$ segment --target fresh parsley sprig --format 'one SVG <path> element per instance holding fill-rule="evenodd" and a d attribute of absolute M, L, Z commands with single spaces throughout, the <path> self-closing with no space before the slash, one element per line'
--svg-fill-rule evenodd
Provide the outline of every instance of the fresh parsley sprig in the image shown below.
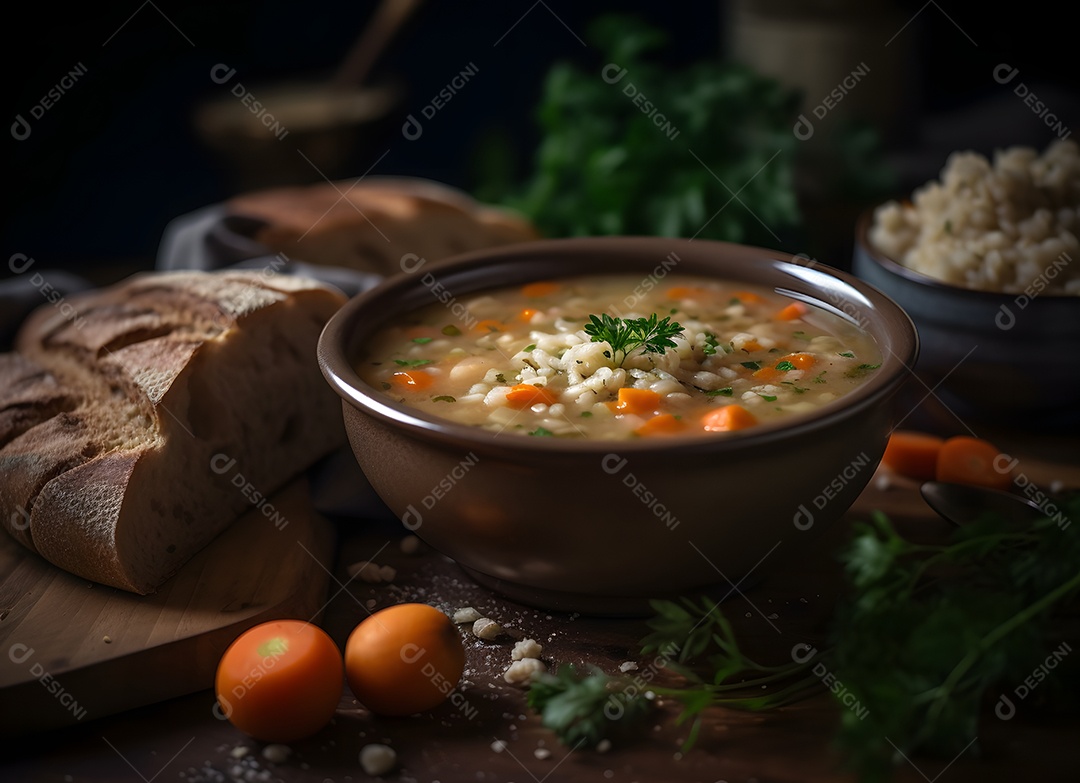
<path fill-rule="evenodd" d="M 656 694 L 670 697 L 681 703 L 683 708 L 677 723 L 693 720 L 682 750 L 689 750 L 697 740 L 704 711 L 715 706 L 757 711 L 777 708 L 801 699 L 821 686 L 818 679 L 806 673 L 812 661 L 788 661 L 779 665 L 764 665 L 749 657 L 741 650 L 732 627 L 714 600 L 703 597 L 696 601 L 687 597 L 677 601 L 653 601 L 649 603 L 657 615 L 648 623 L 653 632 L 642 641 L 642 653 L 671 656 L 664 667 L 682 676 L 687 684 L 674 688 L 657 687 L 653 689 Z"/>
<path fill-rule="evenodd" d="M 658 314 L 654 313 L 647 318 L 627 319 L 613 317 L 607 314 L 595 315 L 589 314 L 589 321 L 584 327 L 585 333 L 591 337 L 592 342 L 607 342 L 613 352 L 609 356 L 616 366 L 621 366 L 629 354 L 641 347 L 644 353 L 662 354 L 669 348 L 678 347 L 672 338 L 682 334 L 684 330 L 679 323 L 671 321 L 669 316 L 659 319 Z"/>
<path fill-rule="evenodd" d="M 682 599 L 678 601 L 657 600 L 649 603 L 657 615 L 647 623 L 652 631 L 642 642 L 642 655 L 648 655 L 685 682 L 677 687 L 664 686 L 653 680 L 660 672 L 651 672 L 645 688 L 640 679 L 607 675 L 594 666 L 584 673 L 572 665 L 558 668 L 554 674 L 543 675 L 530 687 L 529 704 L 541 714 L 543 724 L 570 747 L 586 740 L 594 745 L 618 729 L 631 730 L 635 720 L 649 714 L 653 704 L 648 693 L 673 699 L 683 705 L 677 723 L 692 722 L 682 750 L 689 750 L 699 737 L 704 710 L 717 706 L 756 711 L 775 708 L 799 700 L 812 690 L 820 689 L 820 680 L 806 673 L 812 662 L 790 662 L 775 666 L 761 664 L 742 653 L 731 626 L 713 599 Z"/>
<path fill-rule="evenodd" d="M 1010 692 L 1034 672 L 1060 682 L 1040 688 L 1039 697 L 1066 700 L 1080 689 L 1080 670 L 1071 658 L 1056 665 L 1064 645 L 1053 620 L 1071 611 L 1080 592 L 1080 538 L 1068 522 L 1080 518 L 1080 492 L 1060 501 L 1061 513 L 1021 527 L 991 514 L 976 523 L 960 528 L 943 544 L 916 544 L 902 537 L 883 513 L 872 514 L 870 522 L 859 525 L 841 556 L 850 588 L 834 614 L 830 643 L 811 657 L 774 666 L 762 665 L 744 654 L 719 606 L 709 599 L 652 602 L 656 617 L 649 622 L 651 632 L 643 641 L 643 654 L 659 654 L 668 670 L 684 678 L 677 688 L 649 683 L 652 693 L 681 702 L 679 722 L 694 721 L 684 748 L 696 742 L 704 710 L 716 706 L 754 710 L 772 709 L 822 690 L 821 665 L 843 689 L 829 689 L 843 706 L 837 742 L 862 781 L 887 781 L 896 762 L 912 754 L 936 754 L 948 760 L 973 745 L 981 716 L 994 698 Z M 541 689 L 529 701 L 561 739 L 597 739 L 614 726 L 602 719 L 602 702 L 588 695 L 621 693 L 621 708 L 630 717 L 646 714 L 649 700 L 625 678 L 563 670 L 532 687 Z M 850 695 L 857 699 L 858 711 L 840 700 Z M 1054 655 L 1056 668 L 1047 671 L 1048 653 Z"/>
<path fill-rule="evenodd" d="M 482 197 L 521 210 L 549 237 L 623 234 L 708 238 L 762 245 L 774 240 L 771 231 L 792 232 L 802 223 L 794 185 L 798 142 L 791 132 L 791 117 L 798 115 L 800 97 L 797 91 L 744 66 L 708 58 L 676 67 L 661 66 L 667 36 L 658 28 L 629 14 L 615 14 L 596 19 L 586 36 L 598 59 L 626 69 L 613 86 L 595 75 L 593 68 L 555 62 L 544 82 L 536 114 L 541 140 L 527 176 L 512 176 L 517 164 L 513 140 L 484 145 L 480 156 Z M 745 220 L 729 209 L 712 216 L 714 205 L 732 199 L 723 182 L 747 182 L 738 199 L 763 222 Z M 662 129 L 627 96 L 631 77 L 636 89 L 656 100 L 666 119 Z"/>
<path fill-rule="evenodd" d="M 1047 517 L 1020 529 L 999 516 L 986 515 L 979 522 L 959 528 L 946 544 L 918 545 L 903 539 L 883 513 L 861 526 L 842 556 L 853 595 L 839 606 L 833 622 L 833 648 L 823 653 L 825 662 L 867 710 L 862 718 L 845 709 L 838 741 L 864 780 L 885 780 L 900 754 L 926 753 L 951 758 L 973 745 L 983 708 L 995 697 L 1024 680 L 1046 659 L 1053 637 L 1052 617 L 1066 608 L 1080 591 L 1080 538 L 1057 520 Z M 1080 515 L 1079 494 L 1063 505 L 1068 519 Z M 1056 689 L 1048 684 L 1040 695 L 1052 695 Z"/>
<path fill-rule="evenodd" d="M 628 728 L 652 709 L 652 703 L 626 688 L 626 678 L 610 677 L 595 666 L 582 670 L 572 664 L 560 667 L 554 674 L 544 674 L 534 681 L 528 692 L 528 704 L 543 715 L 543 724 L 555 733 L 564 744 L 575 748 L 583 744 L 593 747 L 612 734 L 621 722 Z"/>

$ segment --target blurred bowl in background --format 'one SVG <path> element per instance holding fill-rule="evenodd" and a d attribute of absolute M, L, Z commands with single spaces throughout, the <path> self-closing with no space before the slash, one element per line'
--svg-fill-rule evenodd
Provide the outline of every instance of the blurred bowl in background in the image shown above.
<path fill-rule="evenodd" d="M 350 173 L 352 161 L 386 132 L 394 119 L 394 110 L 400 103 L 404 90 L 392 83 L 345 89 L 323 81 L 293 81 L 248 87 L 236 79 L 232 71 L 223 69 L 220 73 L 210 72 L 214 81 L 222 84 L 223 94 L 197 107 L 194 119 L 196 130 L 205 144 L 219 155 L 231 174 L 233 189 L 237 192 L 266 187 L 304 183 L 345 176 Z"/>
<path fill-rule="evenodd" d="M 1045 293 L 1001 293 L 957 287 L 907 268 L 875 248 L 869 238 L 874 212 L 870 209 L 860 216 L 856 228 L 853 270 L 856 275 L 885 293 L 908 313 L 919 331 L 921 350 L 915 372 L 929 388 L 915 388 L 916 397 L 926 395 L 930 388 L 956 416 L 989 422 L 1004 416 L 1023 415 L 1018 427 L 1031 426 L 1055 430 L 1080 428 L 1080 361 L 1075 360 L 1080 342 L 1080 296 Z"/>

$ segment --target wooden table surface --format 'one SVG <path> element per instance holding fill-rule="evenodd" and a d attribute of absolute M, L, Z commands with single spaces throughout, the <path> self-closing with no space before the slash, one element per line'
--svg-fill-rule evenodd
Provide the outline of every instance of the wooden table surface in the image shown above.
<path fill-rule="evenodd" d="M 357 760 L 360 747 L 373 741 L 395 748 L 400 764 L 386 779 L 405 781 L 690 781 L 825 782 L 854 780 L 830 745 L 840 715 L 838 706 L 823 694 L 776 712 L 759 714 L 713 709 L 697 746 L 685 755 L 679 752 L 686 728 L 675 725 L 673 707 L 662 705 L 643 730 L 602 753 L 562 747 L 526 706 L 524 691 L 502 681 L 513 641 L 484 642 L 470 637 L 466 644 L 468 666 L 456 700 L 420 717 L 389 719 L 370 716 L 345 691 L 335 721 L 314 738 L 294 744 L 290 759 L 277 765 L 261 757 L 261 746 L 215 716 L 213 693 L 205 691 L 61 731 L 21 739 L 0 758 L 1 781 L 197 781 L 247 779 L 315 782 L 367 780 Z M 586 617 L 534 610 L 506 601 L 471 582 L 455 564 L 425 548 L 412 555 L 399 551 L 400 525 L 385 521 L 338 520 L 339 551 L 323 625 L 342 647 L 350 630 L 372 610 L 404 601 L 429 602 L 447 611 L 470 605 L 503 624 L 511 635 L 538 639 L 549 664 L 591 662 L 612 673 L 625 661 L 634 661 L 643 680 L 662 683 L 669 675 L 638 654 L 638 642 L 646 631 L 642 620 Z M 841 579 L 832 553 L 853 522 L 877 508 L 888 512 L 902 531 L 919 536 L 943 535 L 947 524 L 932 514 L 912 487 L 877 488 L 873 481 L 831 537 L 799 558 L 797 566 L 771 575 L 723 604 L 745 648 L 781 661 L 794 645 L 822 638 Z M 971 751 L 954 760 L 917 757 L 897 767 L 894 780 L 950 783 L 1078 780 L 1080 770 L 1070 745 L 1080 734 L 1080 714 L 1051 722 L 1023 712 L 1007 723 L 988 713 L 979 727 L 979 758 Z M 1020 458 L 1025 475 L 1042 487 L 1057 481 L 1080 488 L 1078 440 L 1053 434 L 1036 437 L 991 432 L 1003 449 Z M 392 584 L 371 585 L 348 581 L 347 566 L 366 558 L 396 567 L 398 575 Z M 960 423 L 930 416 L 908 422 L 961 432 Z M 247 758 L 236 759 L 237 748 L 250 748 Z"/>

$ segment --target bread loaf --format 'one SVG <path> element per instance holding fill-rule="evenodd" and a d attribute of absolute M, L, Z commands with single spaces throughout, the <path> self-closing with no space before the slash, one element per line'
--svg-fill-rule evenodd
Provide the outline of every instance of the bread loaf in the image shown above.
<path fill-rule="evenodd" d="M 434 261 L 460 253 L 540 238 L 532 224 L 508 211 L 479 204 L 463 193 L 429 181 L 401 179 L 366 179 L 258 191 L 238 196 L 225 204 L 228 214 L 259 219 L 262 223 L 252 237 L 265 247 L 293 259 L 387 275 L 401 272 L 400 259 L 406 252 Z"/>
<path fill-rule="evenodd" d="M 47 305 L 32 314 L 18 334 L 15 353 L 0 355 L 0 520 L 14 537 L 56 565 L 88 579 L 142 594 L 150 593 L 243 511 L 263 503 L 267 524 L 288 525 L 265 507 L 265 498 L 319 458 L 345 441 L 339 402 L 317 369 L 316 344 L 323 325 L 345 300 L 341 293 L 309 280 L 251 272 L 139 274 L 110 289 L 70 298 L 64 312 Z"/>

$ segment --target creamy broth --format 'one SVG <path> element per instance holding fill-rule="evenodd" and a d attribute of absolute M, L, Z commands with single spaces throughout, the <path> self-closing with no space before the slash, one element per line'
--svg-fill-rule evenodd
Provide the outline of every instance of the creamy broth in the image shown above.
<path fill-rule="evenodd" d="M 661 286 L 642 292 L 640 275 L 579 276 L 484 292 L 452 311 L 438 302 L 409 314 L 375 334 L 356 369 L 366 382 L 395 400 L 442 418 L 499 432 L 533 436 L 619 440 L 697 434 L 712 437 L 806 414 L 860 386 L 880 367 L 881 355 L 872 338 L 846 320 L 762 288 L 704 277 L 669 275 Z M 628 321 L 655 317 L 655 329 L 637 330 L 655 338 L 641 346 L 617 350 Z M 590 317 L 605 314 L 619 320 L 612 322 L 591 325 Z M 664 334 L 674 347 L 662 344 Z"/>

